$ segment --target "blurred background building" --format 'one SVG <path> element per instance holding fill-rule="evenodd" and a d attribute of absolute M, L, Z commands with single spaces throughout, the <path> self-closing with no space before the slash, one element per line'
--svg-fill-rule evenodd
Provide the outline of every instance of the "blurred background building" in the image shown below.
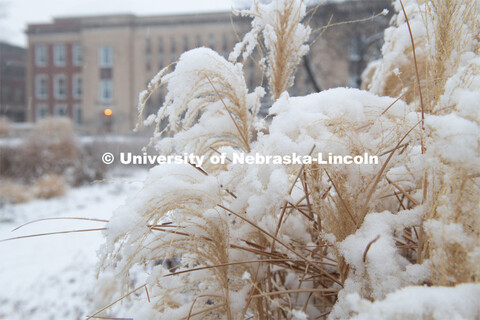
<path fill-rule="evenodd" d="M 27 54 L 26 49 L 8 44 L 0 41 L 0 117 L 5 117 L 14 122 L 22 122 L 26 120 L 26 105 L 25 82 Z"/>
<path fill-rule="evenodd" d="M 182 52 L 201 46 L 210 47 L 226 58 L 234 46 L 250 28 L 250 19 L 234 16 L 228 12 L 220 13 L 156 16 L 114 15 L 102 16 L 57 18 L 50 24 L 30 24 L 26 30 L 28 38 L 27 95 L 29 104 L 28 121 L 35 121 L 48 116 L 69 116 L 81 131 L 92 134 L 107 132 L 129 134 L 136 124 L 138 95 L 159 70 L 177 60 Z M 295 84 L 290 91 L 290 95 L 301 95 L 337 86 L 359 87 L 361 83 L 361 74 L 367 63 L 379 56 L 383 32 L 388 23 L 389 17 L 381 16 L 361 22 L 342 24 L 326 28 L 324 26 L 341 22 L 366 19 L 389 7 L 391 2 L 384 0 L 366 0 L 362 1 L 328 2 L 312 12 L 313 16 L 310 22 L 312 28 L 311 51 L 297 70 Z M 262 83 L 262 72 L 251 58 L 245 62 L 245 75 L 248 87 L 252 89 Z M 165 92 L 161 90 L 150 100 L 148 108 L 153 111 L 162 104 Z"/>

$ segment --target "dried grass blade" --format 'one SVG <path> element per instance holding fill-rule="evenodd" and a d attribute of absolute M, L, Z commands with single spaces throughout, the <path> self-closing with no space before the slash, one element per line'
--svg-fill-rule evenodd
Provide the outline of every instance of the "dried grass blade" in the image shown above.
<path fill-rule="evenodd" d="M 418 124 L 422 123 L 422 119 L 414 125 L 402 138 L 397 144 L 395 148 L 392 151 L 382 166 L 370 189 L 369 193 L 367 195 L 366 200 L 364 204 L 363 213 L 362 215 L 365 216 L 368 210 L 368 204 L 380 180 L 382 175 L 393 156 L 395 152 L 400 146 L 404 140 L 418 125 Z"/>
<path fill-rule="evenodd" d="M 108 223 L 110 221 L 108 220 L 92 218 L 72 217 L 52 217 L 50 218 L 45 218 L 33 220 L 23 224 L 10 231 L 13 232 L 23 227 L 37 222 L 53 220 L 73 220 L 92 221 Z"/>
<path fill-rule="evenodd" d="M 86 320 L 88 320 L 94 318 L 95 318 L 95 316 L 104 311 L 118 302 L 122 300 L 131 294 L 147 286 L 144 284 L 136 288 L 119 298 L 114 301 L 108 305 L 102 308 L 86 318 Z"/>
<path fill-rule="evenodd" d="M 108 229 L 106 228 L 97 228 L 95 229 L 85 229 L 75 230 L 63 231 L 47 233 L 36 234 L 9 238 L 0 240 L 0 242 L 4 242 L 21 239 L 37 237 L 43 236 L 56 235 L 60 234 L 77 233 L 83 232 L 98 231 L 102 231 Z"/>

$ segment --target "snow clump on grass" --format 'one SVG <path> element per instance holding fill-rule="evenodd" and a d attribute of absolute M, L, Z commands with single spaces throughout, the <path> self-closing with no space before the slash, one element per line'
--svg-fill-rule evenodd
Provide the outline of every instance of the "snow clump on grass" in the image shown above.
<path fill-rule="evenodd" d="M 229 62 L 207 48 L 194 49 L 182 55 L 174 71 L 162 70 L 140 97 L 140 112 L 153 90 L 165 84 L 168 90 L 165 102 L 156 115 L 148 117 L 147 122 L 165 123 L 170 136 L 161 140 L 162 130 L 158 129 L 152 141 L 160 152 L 195 152 L 198 156 L 216 153 L 278 154 L 332 152 L 340 155 L 371 153 L 379 156 L 380 162 L 374 165 L 352 166 L 331 164 L 283 165 L 239 164 L 208 165 L 201 168 L 191 165 L 164 165 L 152 169 L 143 189 L 117 211 L 106 227 L 106 242 L 101 251 L 100 271 L 118 283 L 119 293 L 110 297 L 98 297 L 113 303 L 126 299 L 131 301 L 123 311 L 144 319 L 315 319 L 327 316 L 331 319 L 355 317 L 359 319 L 422 317 L 440 319 L 445 315 L 475 318 L 480 314 L 473 300 L 480 297 L 478 290 L 480 240 L 479 205 L 479 113 L 475 103 L 479 90 L 479 54 L 478 35 L 478 5 L 469 6 L 465 0 L 443 1 L 396 1 L 397 14 L 385 35 L 384 56 L 371 71 L 371 92 L 343 87 L 294 99 L 286 92 L 293 80 L 293 71 L 307 49 L 305 43 L 310 31 L 302 22 L 306 9 L 304 2 L 279 0 L 266 4 L 255 3 L 245 14 L 253 15 L 252 30 L 234 50 Z M 265 54 L 265 65 L 269 87 L 248 92 L 239 57 L 247 58 L 258 43 Z M 269 115 L 273 118 L 268 133 L 259 132 L 256 140 L 252 139 L 258 109 L 266 88 L 272 94 L 274 102 Z M 109 316 L 110 304 L 91 314 Z M 455 28 L 443 28 L 441 20 L 448 16 Z M 442 50 L 441 43 L 458 49 Z M 398 300 L 406 295 L 412 299 Z"/>

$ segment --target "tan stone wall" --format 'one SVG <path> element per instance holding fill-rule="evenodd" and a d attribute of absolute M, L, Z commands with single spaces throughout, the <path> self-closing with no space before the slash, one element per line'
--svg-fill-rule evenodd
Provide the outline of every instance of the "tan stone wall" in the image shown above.
<path fill-rule="evenodd" d="M 133 92 L 132 81 L 133 60 L 132 59 L 132 32 L 131 28 L 125 27 L 118 28 L 94 29 L 83 29 L 81 35 L 84 57 L 83 77 L 84 91 L 82 106 L 84 111 L 84 122 L 87 126 L 89 132 L 102 132 L 102 128 L 104 119 L 103 111 L 107 108 L 112 109 L 113 113 L 112 118 L 112 131 L 119 133 L 128 133 L 132 131 L 134 125 L 132 117 L 133 105 L 131 104 Z M 99 62 L 99 51 L 102 46 L 111 46 L 113 49 L 113 66 L 112 70 L 113 90 L 113 101 L 110 103 L 102 103 L 99 98 L 100 69 Z"/>
<path fill-rule="evenodd" d="M 201 42 L 201 46 L 210 47 L 211 36 L 215 37 L 213 49 L 223 56 L 223 42 L 225 36 L 227 41 L 227 48 L 225 57 L 227 58 L 237 40 L 237 36 L 236 32 L 242 32 L 242 36 L 247 29 L 245 25 L 236 26 L 234 27 L 229 20 L 225 22 L 213 22 L 209 24 L 188 24 L 169 26 L 154 26 L 137 27 L 134 32 L 133 49 L 134 47 L 133 59 L 134 63 L 133 80 L 133 90 L 135 93 L 133 97 L 132 105 L 136 105 L 139 93 L 144 90 L 149 82 L 160 70 L 161 66 L 165 67 L 170 64 L 176 62 L 185 49 L 197 48 L 197 37 L 200 36 Z M 151 99 L 151 111 L 157 110 L 163 102 L 163 98 L 166 93 L 166 89 L 160 89 Z M 151 53 L 151 68 L 147 71 L 147 41 L 150 41 Z M 159 47 L 161 41 L 163 49 L 163 59 L 160 58 Z M 188 39 L 188 47 L 185 48 L 184 44 L 185 38 Z M 175 42 L 175 51 L 172 51 L 172 43 Z"/>
<path fill-rule="evenodd" d="M 229 13 L 209 13 L 211 14 L 168 16 L 136 17 L 132 15 L 126 15 L 76 18 L 77 30 L 68 33 L 62 32 L 42 31 L 29 33 L 29 43 L 30 49 L 35 43 L 76 42 L 82 43 L 84 64 L 82 68 L 83 82 L 83 99 L 82 104 L 84 129 L 90 133 L 105 132 L 105 118 L 102 111 L 107 107 L 113 110 L 111 131 L 118 133 L 130 133 L 136 124 L 138 96 L 162 66 L 175 62 L 185 49 L 184 38 L 188 38 L 188 50 L 197 47 L 197 37 L 200 36 L 202 45 L 209 48 L 212 34 L 215 42 L 213 49 L 224 55 L 223 38 L 227 38 L 227 56 L 234 45 L 250 28 L 250 20 L 235 18 L 233 25 Z M 352 69 L 350 54 L 352 36 L 367 36 L 383 31 L 387 21 L 373 21 L 356 24 L 349 24 L 330 28 L 312 45 L 310 54 L 311 64 L 315 77 L 323 89 L 349 85 Z M 314 30 L 328 23 L 329 18 L 335 13 L 333 22 L 353 20 L 370 16 L 381 11 L 386 1 L 382 0 L 370 0 L 359 4 L 331 5 L 321 6 L 311 23 Z M 99 102 L 99 83 L 100 79 L 99 54 L 100 47 L 106 45 L 112 46 L 114 51 L 113 78 L 114 99 L 110 105 Z M 302 95 L 315 92 L 302 61 L 297 70 L 294 87 L 290 91 L 290 95 Z M 262 82 L 262 72 L 250 61 L 246 61 L 244 68 L 247 85 L 251 91 Z M 160 90 L 151 100 L 148 112 L 155 112 L 162 103 L 165 90 Z M 33 57 L 29 57 L 28 94 L 33 95 Z M 70 22 L 71 18 L 55 19 L 52 25 L 62 29 L 61 23 Z M 163 40 L 163 62 L 159 57 L 159 42 Z M 147 42 L 150 42 L 150 53 L 147 55 Z M 176 46 L 174 53 L 171 46 L 174 41 Z M 147 68 L 147 58 L 150 62 L 150 68 Z"/>

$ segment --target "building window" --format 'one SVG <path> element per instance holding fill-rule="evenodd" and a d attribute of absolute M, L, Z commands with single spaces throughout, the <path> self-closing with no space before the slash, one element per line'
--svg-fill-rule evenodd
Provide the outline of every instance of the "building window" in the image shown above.
<path fill-rule="evenodd" d="M 150 38 L 146 38 L 145 63 L 145 67 L 147 71 L 150 71 L 152 67 L 152 55 L 151 51 L 152 51 L 151 39 Z"/>
<path fill-rule="evenodd" d="M 73 65 L 76 66 L 81 66 L 83 63 L 83 49 L 81 44 L 75 43 L 77 44 L 73 44 L 72 49 L 72 57 Z"/>
<path fill-rule="evenodd" d="M 83 88 L 82 74 L 74 74 L 72 78 L 72 94 L 74 99 L 80 99 L 82 98 Z"/>
<path fill-rule="evenodd" d="M 46 45 L 35 45 L 35 50 L 34 48 L 35 54 L 35 64 L 40 67 L 47 66 L 47 49 Z"/>
<path fill-rule="evenodd" d="M 177 51 L 176 46 L 176 42 L 174 38 L 171 38 L 170 49 L 171 53 L 171 57 L 170 59 L 171 61 L 175 61 L 177 57 L 176 52 Z"/>
<path fill-rule="evenodd" d="M 222 45 L 223 56 L 226 58 L 228 57 L 228 38 L 226 34 L 223 34 Z"/>
<path fill-rule="evenodd" d="M 1 98 L 5 99 L 8 103 L 9 102 L 12 100 L 12 90 L 9 86 L 3 85 L 5 86 L 1 87 Z"/>
<path fill-rule="evenodd" d="M 151 46 L 152 48 L 151 42 L 151 38 L 147 37 L 146 40 L 146 53 L 151 53 Z"/>
<path fill-rule="evenodd" d="M 24 90 L 20 88 L 16 88 L 14 92 L 14 102 L 18 103 L 22 103 L 24 100 Z"/>
<path fill-rule="evenodd" d="M 76 103 L 73 107 L 73 119 L 75 124 L 77 125 L 81 125 L 82 123 L 82 112 L 81 105 L 77 104 Z"/>
<path fill-rule="evenodd" d="M 215 47 L 215 38 L 214 34 L 209 34 L 209 47 L 212 49 L 216 48 Z"/>
<path fill-rule="evenodd" d="M 109 103 L 113 101 L 113 81 L 110 79 L 101 79 L 99 83 L 99 98 L 100 102 L 105 103 Z"/>
<path fill-rule="evenodd" d="M 105 68 L 111 68 L 113 65 L 113 47 L 109 46 L 102 46 L 101 48 L 100 46 L 99 57 L 99 63 L 100 67 Z"/>
<path fill-rule="evenodd" d="M 48 116 L 48 109 L 47 105 L 43 104 L 39 104 L 35 106 L 35 109 L 36 117 L 35 117 L 37 121 L 44 118 Z"/>
<path fill-rule="evenodd" d="M 164 50 L 163 39 L 161 38 L 159 39 L 158 48 L 158 64 L 159 70 L 163 69 L 164 59 Z"/>
<path fill-rule="evenodd" d="M 36 75 L 35 80 L 35 95 L 37 99 L 46 99 L 48 95 L 48 79 L 46 75 Z"/>
<path fill-rule="evenodd" d="M 56 104 L 54 108 L 54 116 L 65 117 L 67 116 L 67 105 L 65 104 Z"/>
<path fill-rule="evenodd" d="M 159 54 L 163 54 L 164 52 L 164 48 L 163 39 L 161 38 L 159 38 L 158 47 L 158 52 Z"/>
<path fill-rule="evenodd" d="M 202 39 L 200 34 L 197 34 L 196 37 L 196 47 L 201 47 L 202 45 Z"/>
<path fill-rule="evenodd" d="M 150 71 L 152 67 L 151 58 L 151 54 L 147 54 L 146 56 L 146 60 L 145 65 L 146 71 Z"/>
<path fill-rule="evenodd" d="M 183 51 L 185 52 L 189 50 L 189 39 L 187 35 L 185 35 L 183 39 L 184 42 L 183 45 L 184 46 Z"/>
<path fill-rule="evenodd" d="M 57 66 L 64 66 L 66 63 L 66 49 L 64 44 L 56 44 L 54 47 L 54 65 Z"/>
<path fill-rule="evenodd" d="M 66 79 L 65 75 L 55 75 L 54 80 L 54 97 L 57 99 L 65 99 L 66 97 L 67 88 Z"/>
<path fill-rule="evenodd" d="M 158 69 L 161 70 L 162 70 L 164 66 L 164 62 L 163 55 L 161 55 L 159 56 L 158 65 Z"/>

